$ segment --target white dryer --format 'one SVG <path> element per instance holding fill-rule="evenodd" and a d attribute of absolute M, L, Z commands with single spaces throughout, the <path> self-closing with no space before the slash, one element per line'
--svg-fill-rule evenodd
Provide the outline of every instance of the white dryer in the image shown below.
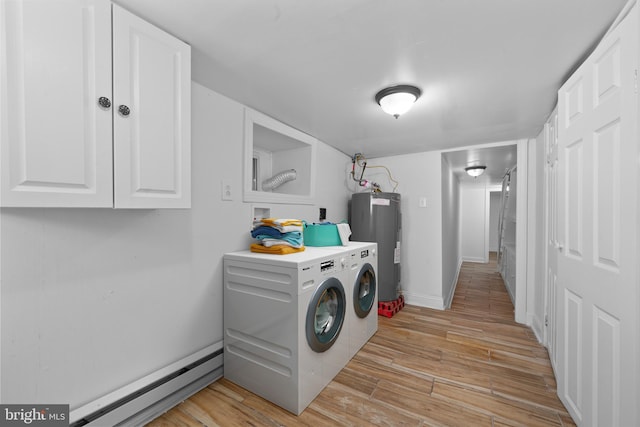
<path fill-rule="evenodd" d="M 349 352 L 352 358 L 376 332 L 378 327 L 378 301 L 377 270 L 377 243 L 365 242 L 349 242 L 348 264 L 350 273 L 350 299 L 348 303 L 347 318 L 349 322 L 349 335 L 350 341 Z"/>
<path fill-rule="evenodd" d="M 349 279 L 345 288 L 347 296 L 347 314 L 349 342 L 349 359 L 353 357 L 375 333 L 378 327 L 378 295 L 377 270 L 378 266 L 377 257 L 377 242 L 363 242 L 349 241 L 346 246 L 330 246 L 317 248 L 335 256 L 346 257 L 349 271 Z"/>
<path fill-rule="evenodd" d="M 304 252 L 286 255 L 257 254 L 247 251 L 225 254 L 224 259 L 224 376 L 231 381 L 294 413 L 298 416 L 346 364 L 350 358 L 349 350 L 346 283 L 350 280 L 346 254 L 338 255 L 307 246 Z"/>

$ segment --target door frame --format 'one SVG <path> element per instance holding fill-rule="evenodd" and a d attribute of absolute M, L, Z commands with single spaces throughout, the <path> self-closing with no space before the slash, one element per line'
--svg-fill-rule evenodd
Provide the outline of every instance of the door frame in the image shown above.
<path fill-rule="evenodd" d="M 555 286 L 552 290 L 549 271 L 551 257 L 557 257 L 557 249 L 550 250 L 550 243 L 556 241 L 551 229 L 553 215 L 557 214 L 557 199 L 554 205 L 549 204 L 550 197 L 557 197 L 557 188 L 552 191 L 550 160 L 550 152 L 552 144 L 556 145 L 555 154 L 557 158 L 557 142 L 558 114 L 556 107 L 547 119 L 544 126 L 543 143 L 543 153 L 544 157 L 540 160 L 543 164 L 543 195 L 541 212 L 544 216 L 543 231 L 543 267 L 542 272 L 543 294 L 543 309 L 542 316 L 541 341 L 549 351 L 549 355 L 552 367 L 555 373 L 556 367 L 555 355 L 557 351 L 554 338 L 557 325 L 556 312 L 556 303 L 551 304 L 551 297 L 555 297 Z M 555 271 L 557 275 L 557 261 Z M 556 210 L 552 211 L 554 206 Z M 538 268 L 538 272 L 542 271 Z"/>
<path fill-rule="evenodd" d="M 528 244 L 527 234 L 528 224 L 528 158 L 529 160 L 528 152 L 529 140 L 517 140 L 517 185 L 516 192 L 517 196 L 516 205 L 516 294 L 514 306 L 514 316 L 516 322 L 529 325 L 529 317 L 527 311 L 527 302 L 528 288 L 534 286 L 534 283 L 527 284 Z"/>
<path fill-rule="evenodd" d="M 491 235 L 492 230 L 490 225 L 491 221 L 491 193 L 501 193 L 502 189 L 500 185 L 487 185 L 485 189 L 486 190 L 485 213 L 485 263 L 489 262 L 489 254 L 491 251 L 490 243 Z"/>
<path fill-rule="evenodd" d="M 516 295 L 514 307 L 514 320 L 519 323 L 528 325 L 527 300 L 528 287 L 536 285 L 533 283 L 527 284 L 527 266 L 528 262 L 527 253 L 528 238 L 527 234 L 528 224 L 528 199 L 527 192 L 528 182 L 527 175 L 528 153 L 529 139 L 520 139 L 517 140 L 475 145 L 456 148 L 455 150 L 444 150 L 440 153 L 473 149 L 480 149 L 508 145 L 516 145 L 517 153 L 517 159 L 516 163 L 518 174 L 517 188 L 516 219 Z"/>

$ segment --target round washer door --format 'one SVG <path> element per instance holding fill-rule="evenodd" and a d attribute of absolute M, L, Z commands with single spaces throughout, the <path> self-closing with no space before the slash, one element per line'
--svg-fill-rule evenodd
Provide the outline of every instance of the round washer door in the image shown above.
<path fill-rule="evenodd" d="M 356 315 L 360 318 L 363 318 L 367 316 L 373 307 L 375 301 L 376 289 L 376 278 L 374 270 L 371 264 L 365 263 L 361 268 L 354 284 L 353 298 L 353 302 Z"/>
<path fill-rule="evenodd" d="M 323 352 L 329 349 L 335 342 L 341 330 L 344 321 L 346 309 L 346 299 L 343 285 L 337 278 L 332 277 L 325 280 L 315 291 L 308 306 L 306 320 L 306 337 L 309 345 L 315 352 Z"/>

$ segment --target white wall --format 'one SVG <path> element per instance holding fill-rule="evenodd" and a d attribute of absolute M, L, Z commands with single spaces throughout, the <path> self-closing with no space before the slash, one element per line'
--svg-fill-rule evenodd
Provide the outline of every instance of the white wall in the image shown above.
<path fill-rule="evenodd" d="M 501 191 L 490 191 L 490 214 L 489 237 L 489 250 L 494 252 L 498 252 L 498 246 L 499 234 L 498 225 L 500 213 L 501 201 Z"/>
<path fill-rule="evenodd" d="M 486 222 L 487 200 L 486 187 L 483 182 L 476 184 L 462 184 L 460 190 L 460 221 L 461 257 L 465 261 L 486 263 Z"/>
<path fill-rule="evenodd" d="M 393 185 L 384 169 L 370 167 L 378 165 L 386 166 L 399 183 L 396 192 L 400 193 L 402 198 L 402 220 L 401 285 L 407 304 L 443 309 L 444 305 L 442 290 L 442 240 L 441 153 L 433 151 L 406 155 L 369 159 L 365 178 L 380 184 L 383 191 L 392 191 Z M 420 198 L 426 198 L 426 207 L 419 207 Z M 351 189 L 357 187 L 350 183 Z"/>
<path fill-rule="evenodd" d="M 3 403 L 65 402 L 76 408 L 208 346 L 222 347 L 222 256 L 225 252 L 248 248 L 252 205 L 242 203 L 243 106 L 194 83 L 192 90 L 192 208 L 188 210 L 146 210 L 2 208 L 0 212 L 0 257 L 1 393 Z M 305 206 L 272 205 L 272 215 L 316 220 L 319 206 L 326 207 L 329 219 L 345 220 L 348 196 L 343 171 L 350 158 L 320 142 L 318 146 L 317 204 Z M 221 179 L 232 183 L 233 201 L 221 201 Z"/>
<path fill-rule="evenodd" d="M 460 253 L 460 185 L 458 180 L 444 156 L 441 156 L 442 162 L 442 237 L 442 293 L 444 300 L 444 307 L 449 308 L 453 297 L 462 261 Z"/>

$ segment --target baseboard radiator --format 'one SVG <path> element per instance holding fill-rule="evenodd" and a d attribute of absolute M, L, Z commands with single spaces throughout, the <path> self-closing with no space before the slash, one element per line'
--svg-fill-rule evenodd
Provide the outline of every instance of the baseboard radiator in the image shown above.
<path fill-rule="evenodd" d="M 223 356 L 221 347 L 213 351 L 209 348 L 189 357 L 186 364 L 178 362 L 163 370 L 159 373 L 153 374 L 87 405 L 71 411 L 70 416 L 70 427 L 99 426 L 143 426 L 150 421 L 223 376 Z"/>

